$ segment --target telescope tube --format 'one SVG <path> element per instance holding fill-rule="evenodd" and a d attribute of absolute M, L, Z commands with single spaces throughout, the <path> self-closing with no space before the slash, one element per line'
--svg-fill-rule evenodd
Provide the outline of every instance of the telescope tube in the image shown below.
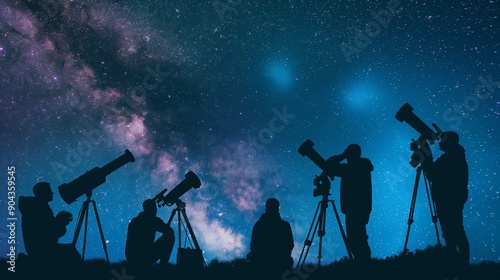
<path fill-rule="evenodd" d="M 182 181 L 170 192 L 162 199 L 163 203 L 163 205 L 167 205 L 170 206 L 176 203 L 179 198 L 185 193 L 192 188 L 198 189 L 201 185 L 201 181 L 195 173 L 191 171 L 190 171 L 185 175 L 185 179 Z"/>
<path fill-rule="evenodd" d="M 326 162 L 322 156 L 313 148 L 314 144 L 310 139 L 308 139 L 299 147 L 298 151 L 302 156 L 306 156 L 318 166 L 321 170 L 326 172 L 327 166 Z"/>
<path fill-rule="evenodd" d="M 394 117 L 401 122 L 405 121 L 413 128 L 420 133 L 422 137 L 428 140 L 432 143 L 437 139 L 438 139 L 438 135 L 417 116 L 413 112 L 413 107 L 409 103 L 405 103 L 398 111 Z"/>
<path fill-rule="evenodd" d="M 89 171 L 80 176 L 69 183 L 64 183 L 58 187 L 59 193 L 62 199 L 68 204 L 72 203 L 81 196 L 90 192 L 95 188 L 102 184 L 106 181 L 106 176 L 113 172 L 125 164 L 129 162 L 134 162 L 135 159 L 131 152 L 127 149 L 123 155 L 119 157 L 102 167 L 95 167 Z"/>

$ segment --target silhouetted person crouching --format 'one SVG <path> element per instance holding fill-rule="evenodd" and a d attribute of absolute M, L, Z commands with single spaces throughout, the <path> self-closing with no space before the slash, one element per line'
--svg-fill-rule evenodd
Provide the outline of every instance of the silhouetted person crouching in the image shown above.
<path fill-rule="evenodd" d="M 125 253 L 127 261 L 132 270 L 131 273 L 140 274 L 145 272 L 155 264 L 159 260 L 162 265 L 168 264 L 175 240 L 174 232 L 172 228 L 164 222 L 161 218 L 157 217 L 157 207 L 153 199 L 148 199 L 143 202 L 142 206 L 144 211 L 139 213 L 138 216 L 132 219 L 128 226 Z M 155 241 L 157 231 L 163 234 Z"/>
<path fill-rule="evenodd" d="M 365 262 L 371 259 L 371 250 L 368 243 L 368 237 L 366 229 L 372 208 L 372 186 L 371 173 L 374 168 L 370 160 L 366 158 L 361 158 L 361 149 L 359 145 L 355 144 L 350 144 L 341 155 L 332 156 L 326 161 L 331 170 L 331 174 L 335 176 L 341 177 L 340 188 L 340 192 L 341 212 L 345 214 L 345 222 L 348 247 L 354 257 L 357 261 Z M 348 163 L 339 163 L 345 159 Z"/>
<path fill-rule="evenodd" d="M 73 244 L 62 244 L 58 243 L 59 239 L 66 233 L 66 227 L 72 220 L 72 214 L 66 211 L 59 212 L 55 217 L 49 204 L 53 199 L 53 194 L 49 182 L 39 182 L 33 186 L 33 190 L 34 196 L 21 196 L 19 199 L 19 209 L 22 215 L 22 219 L 21 226 L 25 249 L 32 263 L 36 263 L 41 265 L 54 264 L 61 265 L 78 262 L 82 258 L 76 249 Z"/>
<path fill-rule="evenodd" d="M 455 266 L 453 259 L 457 258 L 459 262 L 463 267 L 469 265 L 469 257 L 470 253 L 469 244 L 463 225 L 463 209 L 468 197 L 468 181 L 469 177 L 468 166 L 465 155 L 465 149 L 459 143 L 459 137 L 457 133 L 450 131 L 444 132 L 439 143 L 439 147 L 444 153 L 434 161 L 431 153 L 422 161 L 422 167 L 431 183 L 431 192 L 436 208 L 437 215 L 441 226 L 443 238 L 445 239 L 448 261 L 451 261 L 450 266 Z"/>
<path fill-rule="evenodd" d="M 293 259 L 291 256 L 291 252 L 294 246 L 294 241 L 292 231 L 289 223 L 281 218 L 279 210 L 280 204 L 278 200 L 274 198 L 269 198 L 266 202 L 265 212 L 254 225 L 251 238 L 250 251 L 247 256 L 255 270 L 256 276 L 260 279 L 281 279 L 282 273 L 293 267 Z"/>

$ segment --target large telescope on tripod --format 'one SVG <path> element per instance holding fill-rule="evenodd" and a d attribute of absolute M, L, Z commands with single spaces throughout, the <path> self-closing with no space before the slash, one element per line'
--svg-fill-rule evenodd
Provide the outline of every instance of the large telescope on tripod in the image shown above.
<path fill-rule="evenodd" d="M 417 141 L 413 139 L 410 148 L 413 152 L 410 163 L 414 167 L 416 168 L 416 174 L 413 191 L 408 220 L 407 221 L 408 226 L 404 246 L 403 252 L 406 253 L 407 249 L 411 225 L 413 224 L 414 220 L 413 220 L 419 183 L 421 175 L 423 174 L 426 191 L 430 212 L 434 226 L 438 245 L 441 245 L 437 224 L 438 220 L 436 213 L 436 208 L 432 198 L 432 194 L 430 190 L 430 186 L 431 184 L 421 166 L 419 166 L 423 161 L 425 157 L 424 153 L 430 153 L 430 151 L 424 151 L 428 148 L 420 147 L 428 141 L 431 145 L 437 140 L 443 141 L 446 140 L 443 135 L 443 131 L 434 123 L 431 124 L 436 130 L 435 132 L 428 126 L 417 116 L 412 112 L 413 108 L 409 103 L 405 103 L 397 112 L 395 116 L 396 119 L 401 122 L 406 122 L 421 135 Z"/>
<path fill-rule="evenodd" d="M 167 224 L 170 225 L 175 215 L 177 214 L 178 222 L 178 236 L 179 244 L 177 258 L 177 266 L 181 268 L 187 268 L 191 270 L 201 269 L 207 266 L 203 257 L 202 252 L 196 237 L 187 216 L 185 206 L 187 205 L 179 198 L 192 188 L 196 189 L 200 188 L 201 182 L 198 176 L 192 171 L 190 171 L 185 174 L 185 178 L 166 195 L 167 187 L 152 199 L 157 203 L 158 207 L 176 205 L 176 208 L 172 212 Z M 181 226 L 184 222 L 193 242 L 195 251 L 190 251 L 190 249 L 182 247 L 181 238 L 182 231 L 181 230 Z M 189 238 L 186 232 L 186 236 Z M 195 255 L 187 255 L 189 254 L 193 254 Z M 188 258 L 190 256 L 193 258 Z"/>
<path fill-rule="evenodd" d="M 64 201 L 68 204 L 72 203 L 81 196 L 90 192 L 94 189 L 102 184 L 106 181 L 106 176 L 110 174 L 127 163 L 136 161 L 131 152 L 127 149 L 123 155 L 110 162 L 102 167 L 95 167 L 69 183 L 65 183 L 59 186 L 58 188 L 60 195 Z"/>
<path fill-rule="evenodd" d="M 321 196 L 322 200 L 318 202 L 318 205 L 315 213 L 297 264 L 297 268 L 304 264 L 308 254 L 310 247 L 313 243 L 314 236 L 317 232 L 319 238 L 318 261 L 318 266 L 321 265 L 322 256 L 323 238 L 326 233 L 326 210 L 330 202 L 332 206 L 349 257 L 352 260 L 352 254 L 348 247 L 347 242 L 346 235 L 344 230 L 336 207 L 334 201 L 329 199 L 330 181 L 334 179 L 334 175 L 332 174 L 336 164 L 342 161 L 343 155 L 334 156 L 326 160 L 313 148 L 314 144 L 309 138 L 306 141 L 302 143 L 298 150 L 299 154 L 306 156 L 323 171 L 320 175 L 316 177 L 313 181 L 316 187 L 313 191 L 313 197 Z"/>
<path fill-rule="evenodd" d="M 71 204 L 78 198 L 83 195 L 86 195 L 86 199 L 82 204 L 78 219 L 77 225 L 72 242 L 73 246 L 76 246 L 83 223 L 85 219 L 83 246 L 82 251 L 82 262 L 85 258 L 86 241 L 88 225 L 89 205 L 92 204 L 94 210 L 102 244 L 108 264 L 110 263 L 105 240 L 95 201 L 91 199 L 92 194 L 92 190 L 103 184 L 106 180 L 106 176 L 110 174 L 127 163 L 136 161 L 131 152 L 127 149 L 124 154 L 115 159 L 102 167 L 95 167 L 69 183 L 65 183 L 59 186 L 58 189 L 61 197 L 67 204 Z"/>

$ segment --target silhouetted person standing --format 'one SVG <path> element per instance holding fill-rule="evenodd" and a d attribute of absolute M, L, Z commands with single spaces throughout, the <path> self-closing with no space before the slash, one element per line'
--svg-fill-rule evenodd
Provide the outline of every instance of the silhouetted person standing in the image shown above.
<path fill-rule="evenodd" d="M 125 252 L 126 258 L 134 273 L 143 273 L 155 263 L 159 260 L 162 265 L 168 264 L 175 240 L 174 232 L 172 228 L 157 216 L 157 207 L 153 199 L 148 199 L 143 202 L 142 206 L 144 211 L 139 213 L 138 216 L 132 219 L 128 226 Z M 155 241 L 157 231 L 163 234 Z"/>
<path fill-rule="evenodd" d="M 345 221 L 347 241 L 349 249 L 354 257 L 357 261 L 365 262 L 371 259 L 371 250 L 368 243 L 368 237 L 366 229 L 372 208 L 372 186 L 371 173 L 374 168 L 370 160 L 366 158 L 361 158 L 361 149 L 359 145 L 355 144 L 350 144 L 341 155 L 333 156 L 328 159 L 327 163 L 331 170 L 331 174 L 341 178 L 340 187 L 340 192 L 341 212 L 345 214 Z M 339 163 L 345 159 L 348 163 Z"/>
<path fill-rule="evenodd" d="M 428 178 L 431 183 L 431 191 L 434 202 L 435 202 L 438 219 L 441 225 L 442 234 L 446 244 L 446 249 L 448 253 L 448 260 L 453 262 L 449 264 L 454 267 L 453 259 L 457 257 L 460 263 L 466 267 L 469 263 L 469 258 L 470 252 L 469 243 L 463 225 L 463 209 L 468 197 L 468 181 L 469 177 L 468 166 L 465 155 L 465 149 L 459 143 L 459 137 L 457 133 L 450 131 L 444 132 L 439 143 L 439 149 L 444 153 L 434 161 L 431 153 L 422 163 L 422 167 Z"/>
<path fill-rule="evenodd" d="M 280 204 L 278 200 L 274 198 L 269 198 L 266 202 L 266 206 L 265 211 L 254 225 L 251 238 L 250 251 L 247 256 L 254 267 L 257 274 L 258 279 L 281 279 L 282 273 L 293 267 L 293 259 L 291 256 L 291 252 L 294 246 L 294 240 L 290 224 L 281 218 L 279 210 Z"/>
<path fill-rule="evenodd" d="M 25 249 L 29 257 L 38 263 L 50 262 L 54 264 L 69 263 L 75 262 L 81 259 L 81 256 L 72 244 L 61 244 L 57 242 L 66 232 L 66 227 L 72 220 L 72 214 L 66 211 L 59 212 L 55 217 L 49 204 L 53 199 L 53 194 L 49 182 L 39 182 L 33 186 L 33 190 L 34 196 L 21 196 L 19 199 L 19 209 L 22 215 L 22 232 Z"/>

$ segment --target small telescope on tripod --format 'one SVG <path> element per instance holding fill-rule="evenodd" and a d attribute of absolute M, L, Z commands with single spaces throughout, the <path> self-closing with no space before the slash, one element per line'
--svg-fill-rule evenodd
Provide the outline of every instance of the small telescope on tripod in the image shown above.
<path fill-rule="evenodd" d="M 185 174 L 185 178 L 175 187 L 171 191 L 165 195 L 167 188 L 166 188 L 155 196 L 153 200 L 157 203 L 158 207 L 176 205 L 176 208 L 172 212 L 167 224 L 170 225 L 175 215 L 177 214 L 178 220 L 178 238 L 179 244 L 177 256 L 177 266 L 192 269 L 201 269 L 206 267 L 206 263 L 202 255 L 202 251 L 186 214 L 185 203 L 179 199 L 181 196 L 192 188 L 197 189 L 201 187 L 201 182 L 198 176 L 194 172 L 190 171 Z M 194 249 L 182 247 L 181 236 L 181 226 L 185 224 L 193 242 L 195 248 Z"/>
<path fill-rule="evenodd" d="M 323 237 L 326 233 L 326 210 L 329 203 L 331 203 L 349 258 L 353 258 L 352 254 L 347 245 L 347 238 L 339 217 L 338 211 L 333 200 L 328 199 L 330 194 L 329 192 L 331 184 L 330 180 L 334 180 L 334 175 L 332 174 L 336 164 L 340 163 L 343 159 L 342 155 L 330 157 L 327 161 L 313 148 L 314 144 L 309 138 L 306 141 L 302 143 L 298 150 L 299 154 L 306 156 L 318 166 L 323 172 L 313 180 L 313 184 L 317 187 L 313 191 L 313 197 L 321 196 L 322 200 L 318 202 L 318 205 L 309 230 L 301 253 L 296 267 L 298 268 L 305 263 L 310 247 L 312 244 L 316 230 L 319 237 L 318 266 L 321 266 L 323 239 Z"/>
<path fill-rule="evenodd" d="M 435 132 L 413 113 L 413 108 L 409 103 L 405 103 L 398 111 L 395 116 L 396 119 L 401 122 L 406 122 L 413 128 L 421 134 L 417 141 L 413 139 L 410 148 L 413 152 L 410 163 L 413 167 L 417 168 L 411 204 L 409 213 L 409 217 L 407 222 L 408 226 L 406 236 L 403 253 L 407 253 L 407 248 L 411 225 L 412 225 L 419 183 L 420 177 L 423 172 L 423 174 L 427 197 L 433 224 L 434 224 L 438 245 L 441 245 L 439 235 L 437 224 L 438 220 L 436 213 L 436 208 L 431 196 L 430 187 L 430 183 L 427 178 L 425 172 L 422 171 L 422 166 L 419 166 L 425 158 L 426 153 L 430 156 L 430 150 L 428 150 L 428 145 L 426 145 L 427 140 L 431 145 L 437 140 L 444 141 L 443 132 L 434 122 L 432 125 L 436 130 Z"/>
<path fill-rule="evenodd" d="M 92 203 L 96 218 L 100 234 L 103 247 L 106 257 L 107 262 L 109 263 L 109 259 L 106 245 L 95 201 L 91 199 L 92 191 L 106 181 L 106 176 L 107 176 L 127 163 L 136 161 L 131 152 L 127 149 L 125 153 L 102 167 L 95 167 L 69 183 L 64 183 L 58 187 L 59 193 L 63 200 L 68 204 L 75 202 L 81 196 L 86 195 L 87 199 L 83 202 L 73 240 L 72 244 L 76 246 L 83 221 L 85 218 L 85 228 L 82 255 L 82 261 L 85 257 L 86 242 L 88 219 L 89 204 Z"/>

